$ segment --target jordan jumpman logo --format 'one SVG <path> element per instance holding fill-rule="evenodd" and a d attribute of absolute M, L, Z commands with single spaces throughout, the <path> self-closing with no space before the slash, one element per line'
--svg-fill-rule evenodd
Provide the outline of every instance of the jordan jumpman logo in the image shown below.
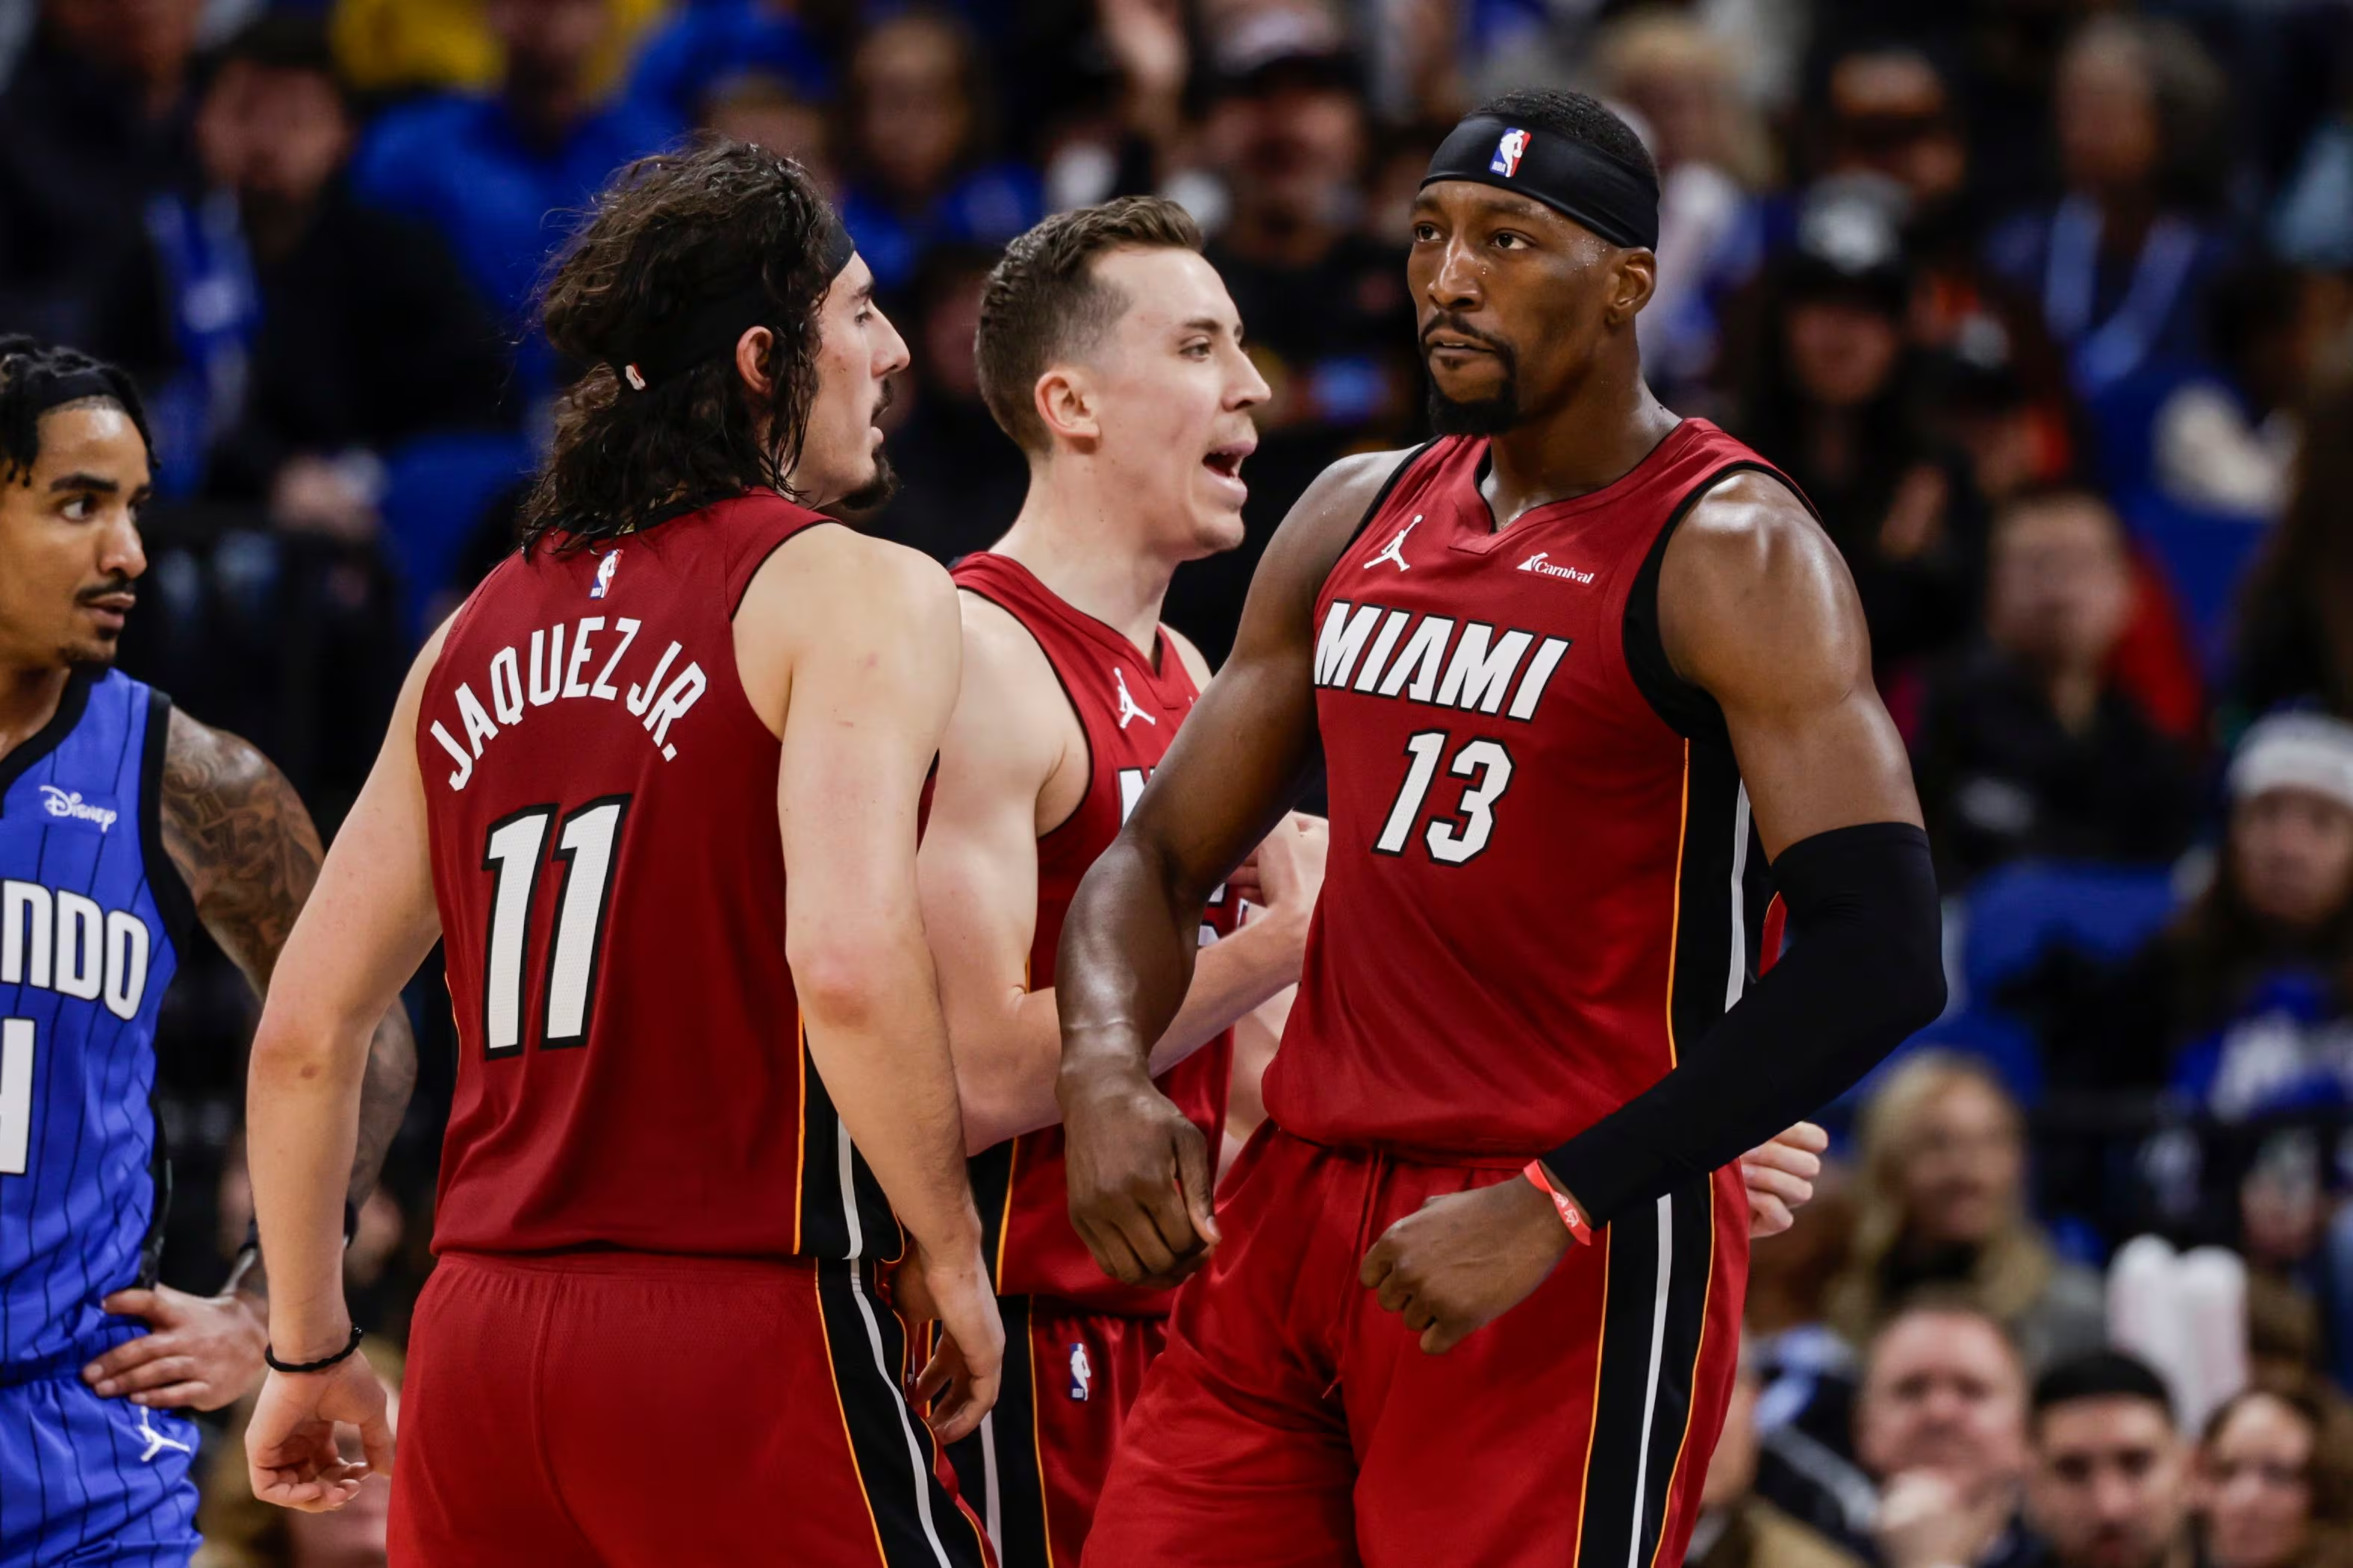
<path fill-rule="evenodd" d="M 185 1453 L 193 1453 L 192 1445 L 171 1438 L 153 1429 L 151 1424 L 151 1412 L 143 1406 L 140 1408 L 139 1434 L 146 1439 L 146 1447 L 141 1458 L 141 1463 L 152 1463 L 160 1452 L 167 1448 Z"/>
<path fill-rule="evenodd" d="M 1134 700 L 1125 684 L 1123 671 L 1115 666 L 1113 674 L 1117 686 L 1120 707 L 1119 713 L 1119 729 L 1124 730 L 1132 719 L 1142 719 L 1147 723 L 1156 725 L 1156 718 L 1144 710 Z"/>
<path fill-rule="evenodd" d="M 1400 571 L 1410 570 L 1409 564 L 1404 558 L 1402 552 L 1408 536 L 1422 519 L 1423 514 L 1416 514 L 1409 523 L 1404 527 L 1388 547 L 1378 554 L 1366 563 L 1366 569 L 1383 563 L 1394 563 Z"/>

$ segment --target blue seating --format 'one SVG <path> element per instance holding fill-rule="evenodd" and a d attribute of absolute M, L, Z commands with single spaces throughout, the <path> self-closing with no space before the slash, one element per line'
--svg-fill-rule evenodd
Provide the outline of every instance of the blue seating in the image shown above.
<path fill-rule="evenodd" d="M 527 438 L 512 433 L 460 433 L 423 436 L 386 455 L 386 489 L 380 505 L 389 552 L 400 574 L 402 626 L 412 641 L 427 630 L 421 623 L 433 595 L 448 584 L 466 547 L 494 500 L 530 475 L 536 457 Z"/>

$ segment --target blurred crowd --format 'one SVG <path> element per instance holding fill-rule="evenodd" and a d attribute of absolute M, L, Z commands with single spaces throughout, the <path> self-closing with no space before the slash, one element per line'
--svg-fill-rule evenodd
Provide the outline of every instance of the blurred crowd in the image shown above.
<path fill-rule="evenodd" d="M 123 662 L 276 757 L 331 826 L 362 778 L 413 647 L 501 553 L 567 366 L 530 324 L 534 288 L 581 205 L 629 158 L 709 132 L 797 156 L 835 197 L 915 356 L 888 414 L 901 494 L 864 525 L 946 559 L 987 544 L 1014 517 L 1027 472 L 981 403 L 970 353 L 981 284 L 1002 243 L 1050 211 L 1149 189 L 1198 216 L 1268 383 L 1243 549 L 1180 574 L 1167 616 L 1219 658 L 1260 548 L 1308 479 L 1337 456 L 1417 440 L 1423 409 L 1402 265 L 1407 210 L 1431 147 L 1478 97 L 1529 82 L 1592 89 L 1638 125 L 1663 173 L 1660 291 L 1640 321 L 1646 374 L 1670 406 L 1726 425 L 1803 486 L 1855 574 L 1884 696 L 1908 735 L 1948 903 L 1949 1013 L 1832 1115 L 1839 1177 L 1792 1233 L 1759 1246 L 1744 1382 L 1692 1556 L 1710 1568 L 2189 1568 L 2353 1563 L 2353 6 L 2316 0 L 27 0 L 0 12 L 0 321 L 125 363 L 149 390 L 161 464 L 148 580 Z M 209 1290 L 248 1214 L 237 1134 L 250 1006 L 233 968 L 191 962 L 168 1004 L 162 1110 L 180 1173 L 166 1277 Z M 445 994 L 428 976 L 411 994 L 427 1049 L 420 1100 L 349 1256 L 356 1306 L 396 1382 L 399 1328 L 428 1261 L 433 1166 L 451 1071 Z M 248 1514 L 232 1470 L 209 1501 L 218 1563 L 364 1562 L 368 1531 Z"/>

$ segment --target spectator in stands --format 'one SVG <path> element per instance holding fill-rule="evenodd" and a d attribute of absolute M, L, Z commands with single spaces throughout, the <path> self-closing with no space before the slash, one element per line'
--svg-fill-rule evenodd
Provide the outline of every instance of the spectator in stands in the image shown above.
<path fill-rule="evenodd" d="M 2158 355 L 2186 356 L 2197 349 L 2206 285 L 2224 258 L 2224 244 L 2206 221 L 2227 163 L 2227 85 L 2193 37 L 2177 24 L 2109 14 L 2084 24 L 2062 58 L 2054 100 L 2059 161 L 2066 194 L 2055 207 L 2015 218 L 1992 236 L 1988 257 L 1996 269 L 2041 298 L 2045 325 L 2069 353 L 2076 388 L 2087 399 L 2096 398 Z"/>
<path fill-rule="evenodd" d="M 373 533 L 382 452 L 424 429 L 483 426 L 497 421 L 504 361 L 496 331 L 437 234 L 415 221 L 360 206 L 341 178 L 355 131 L 322 24 L 296 14 L 269 14 L 252 23 L 219 52 L 200 98 L 195 126 L 206 183 L 200 195 L 159 196 L 150 208 L 150 267 L 110 317 L 104 342 L 129 363 L 155 367 L 162 384 L 150 401 L 167 493 L 198 493 L 214 500 L 269 502 L 280 521 L 357 541 Z"/>
<path fill-rule="evenodd" d="M 2239 611 L 2235 694 L 2243 711 L 2256 714 L 2284 702 L 2314 699 L 2331 712 L 2353 719 L 2353 382 L 2344 382 L 2326 392 L 2313 403 L 2284 513 L 2247 579 Z"/>
<path fill-rule="evenodd" d="M 2197 1459 L 2195 1499 L 2203 1535 L 2203 1560 L 2211 1568 L 2341 1568 L 2353 1559 L 2353 1436 L 2342 1397 L 2312 1381 L 2275 1389 L 2257 1387 L 2240 1394 L 2217 1409 L 2207 1424 Z"/>
<path fill-rule="evenodd" d="M 2025 858 L 2163 862 L 2181 853 L 2195 825 L 2200 795 L 2189 763 L 2118 687 L 2112 666 L 2133 607 L 2132 569 L 2119 521 L 2105 502 L 2089 490 L 2058 489 L 2021 496 L 1997 514 L 1991 540 L 1985 641 L 1931 677 L 1914 747 L 1915 769 L 1945 886 L 1957 889 L 1994 866 Z"/>
<path fill-rule="evenodd" d="M 1231 200 L 1229 221 L 1207 250 L 1240 310 L 1252 359 L 1273 392 L 1257 416 L 1261 442 L 1248 466 L 1247 538 L 1240 548 L 1180 570 L 1167 601 L 1167 616 L 1218 663 L 1229 647 L 1246 587 L 1268 536 L 1314 477 L 1348 449 L 1398 444 L 1411 426 L 1418 386 L 1414 313 L 1405 285 L 1403 233 L 1379 243 L 1356 229 L 1369 147 L 1359 59 L 1325 10 L 1296 0 L 1275 0 L 1237 13 L 1212 38 L 1210 105 L 1203 139 Z"/>
<path fill-rule="evenodd" d="M 367 203 L 421 219 L 440 232 L 503 329 L 520 332 L 528 318 L 530 299 L 545 259 L 563 242 L 570 219 L 618 166 L 663 144 L 674 129 L 627 104 L 599 106 L 590 91 L 594 58 L 616 22 L 613 0 L 485 0 L 486 16 L 505 53 L 504 75 L 495 94 L 439 93 L 387 111 L 364 138 L 353 167 L 354 190 Z M 552 395 L 558 375 L 552 351 L 536 336 L 524 340 L 517 365 L 519 390 L 534 400 Z"/>
<path fill-rule="evenodd" d="M 682 128 L 706 117 L 709 104 L 737 79 L 751 74 L 780 83 L 802 102 L 821 103 L 829 94 L 831 71 L 818 43 L 796 11 L 795 0 L 709 0 L 681 7 L 645 40 L 629 78 L 628 99 L 649 116 Z"/>
<path fill-rule="evenodd" d="M 34 37 L 0 100 L 0 327 L 53 341 L 93 344 L 107 291 L 138 270 L 145 204 L 154 194 L 184 185 L 193 175 L 186 89 L 203 0 L 42 0 Z"/>
<path fill-rule="evenodd" d="M 1964 1304 L 1924 1302 L 1896 1314 L 1870 1342 L 1855 1418 L 1855 1458 L 1881 1492 L 1871 1527 L 1871 1544 L 1881 1568 L 2023 1568 L 2034 1547 L 2018 1521 L 2019 1491 L 2026 1459 L 2025 1373 L 2015 1347 L 1994 1320 Z"/>
<path fill-rule="evenodd" d="M 826 105 L 796 90 L 786 79 L 767 73 L 749 72 L 723 80 L 701 103 L 700 119 L 702 130 L 782 153 L 799 163 L 830 200 L 839 195 L 839 179 L 831 156 Z"/>
<path fill-rule="evenodd" d="M 2232 1121 L 2286 1107 L 2353 1104 L 2353 1065 L 2342 1045 L 2353 1013 L 2353 724 L 2312 714 L 2283 714 L 2261 721 L 2243 738 L 2228 772 L 2231 821 L 2212 881 L 2176 921 L 2084 1001 L 2053 1036 L 2052 1081 L 2107 1089 L 2156 1089 L 2168 1084 L 2211 1113 Z"/>
<path fill-rule="evenodd" d="M 840 213 L 883 293 L 895 293 L 911 286 L 926 248 L 938 244 L 1001 245 L 1044 217 L 1042 186 L 1037 173 L 1020 163 L 999 161 L 993 143 L 996 120 L 983 54 L 967 26 L 945 12 L 915 9 L 881 21 L 860 39 L 849 61 L 845 163 L 850 183 Z"/>
<path fill-rule="evenodd" d="M 975 342 L 985 285 L 997 252 L 971 247 L 945 247 L 928 255 L 915 283 L 913 367 L 894 383 L 890 447 L 901 483 L 898 496 L 869 528 L 947 562 L 993 543 L 1012 523 L 1028 490 L 1028 466 L 1021 452 L 998 426 L 981 397 L 975 362 Z"/>
<path fill-rule="evenodd" d="M 1989 1069 L 1968 1058 L 1924 1050 L 1889 1073 L 1862 1113 L 1857 1198 L 1860 1209 L 1851 1262 L 1829 1293 L 1830 1320 L 1853 1342 L 1862 1343 L 1923 1289 L 1972 1305 L 2002 1327 L 2031 1367 L 2099 1344 L 2105 1341 L 2104 1295 L 2098 1276 L 2059 1258 L 2027 1213 L 2025 1131 L 2020 1109 Z"/>
<path fill-rule="evenodd" d="M 1638 321 L 1645 379 L 1665 403 L 1685 409 L 1714 367 L 1718 343 L 1720 310 L 1725 296 L 1753 275 L 1761 258 L 1763 228 L 1760 205 L 1751 194 L 1770 178 L 1769 140 L 1737 90 L 1738 68 L 1725 42 L 1694 16 L 1646 10 L 1612 22 L 1596 37 L 1596 92 L 1633 110 L 1658 167 L 1661 181 L 1659 267 L 1656 289 Z"/>
<path fill-rule="evenodd" d="M 1701 1489 L 1700 1509 L 1683 1560 L 1687 1568 L 1865 1568 L 1862 1558 L 1820 1531 L 1788 1516 L 1755 1491 L 1760 1457 L 1757 1420 L 1759 1384 L 1754 1355 L 1744 1342 L 1729 1406 Z"/>
<path fill-rule="evenodd" d="M 2038 1378 L 2032 1394 L 2032 1458 L 2027 1483 L 2027 1518 L 2046 1544 L 2045 1561 L 2054 1568 L 2191 1568 L 2196 1552 L 2188 1526 L 2189 1452 L 2175 1427 L 2169 1394 L 2155 1372 L 2137 1359 L 2115 1351 L 2095 1351 L 2055 1363 Z"/>
<path fill-rule="evenodd" d="M 1810 190 L 1800 202 L 1795 246 L 1768 272 L 1751 302 L 1741 349 L 1727 354 L 1726 377 L 1741 389 L 1736 430 L 1793 479 L 1813 503 L 1855 577 L 1882 675 L 1961 642 L 1973 625 L 1981 571 L 1983 521 L 1963 458 L 1935 442 L 1920 419 L 1919 358 L 1907 349 L 1906 326 L 1913 285 L 1892 205 L 1883 189 L 1843 178 Z"/>

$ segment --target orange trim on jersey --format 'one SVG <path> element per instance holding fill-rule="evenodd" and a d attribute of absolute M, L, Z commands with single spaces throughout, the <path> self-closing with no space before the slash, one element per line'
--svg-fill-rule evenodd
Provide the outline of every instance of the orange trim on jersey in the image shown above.
<path fill-rule="evenodd" d="M 999 1221 L 999 1234 L 993 1267 L 992 1288 L 1001 1292 L 1007 1247 L 1017 1185 L 1016 1175 L 1022 1135 L 1017 1135 L 1010 1142 L 1008 1152 L 1005 1193 Z"/>
<path fill-rule="evenodd" d="M 1038 1480 L 1043 1540 L 1047 1559 L 1047 1568 L 1055 1568 L 1050 1510 L 1047 1487 L 1047 1477 L 1042 1457 L 1042 1420 L 1038 1394 L 1038 1339 L 1034 1314 L 1025 1327 L 1025 1332 L 1029 1341 L 1029 1352 L 1033 1456 Z"/>
<path fill-rule="evenodd" d="M 1674 1463 L 1671 1468 L 1659 1539 L 1655 1544 L 1647 1568 L 1658 1568 L 1658 1554 L 1665 1541 L 1676 1501 L 1673 1489 L 1688 1447 L 1691 1422 L 1696 1402 L 1698 1373 L 1707 1351 L 1715 1270 L 1719 1247 L 1716 1210 L 1720 1201 L 1712 1177 L 1709 1182 L 1710 1202 L 1710 1245 L 1709 1266 L 1703 1291 L 1701 1325 L 1686 1382 L 1686 1416 Z"/>
<path fill-rule="evenodd" d="M 1677 1064 L 1679 1056 L 1674 1026 L 1674 981 L 1680 930 L 1680 903 L 1681 876 L 1687 840 L 1690 778 L 1690 742 L 1686 738 L 1683 750 L 1683 768 L 1680 806 L 1676 859 L 1673 879 L 1665 1011 L 1671 1071 Z"/>
<path fill-rule="evenodd" d="M 829 1329 L 826 1325 L 822 1270 L 812 1270 L 821 1337 L 824 1344 L 829 1381 L 836 1394 L 838 1412 L 841 1417 L 846 1452 L 849 1456 L 862 1502 L 868 1511 L 877 1552 L 877 1563 L 888 1568 L 889 1558 L 880 1533 L 879 1523 L 866 1486 L 847 1418 L 846 1404 L 840 1388 L 830 1345 Z"/>
<path fill-rule="evenodd" d="M 1598 1439 L 1599 1393 L 1608 1335 L 1610 1264 L 1614 1250 L 1611 1229 L 1605 1228 L 1600 1235 L 1602 1267 L 1599 1325 L 1595 1342 L 1596 1367 L 1593 1391 L 1588 1402 L 1590 1413 L 1588 1439 L 1578 1488 L 1579 1515 L 1575 1546 L 1572 1552 L 1570 1568 L 1579 1568 L 1588 1521 L 1590 1464 Z"/>
<path fill-rule="evenodd" d="M 802 1251 L 803 1208 L 805 1194 L 805 1171 L 808 1121 L 807 1086 L 807 1056 L 805 1015 L 797 1005 L 795 1032 L 797 1082 L 794 1230 L 793 1255 L 799 1256 Z"/>

